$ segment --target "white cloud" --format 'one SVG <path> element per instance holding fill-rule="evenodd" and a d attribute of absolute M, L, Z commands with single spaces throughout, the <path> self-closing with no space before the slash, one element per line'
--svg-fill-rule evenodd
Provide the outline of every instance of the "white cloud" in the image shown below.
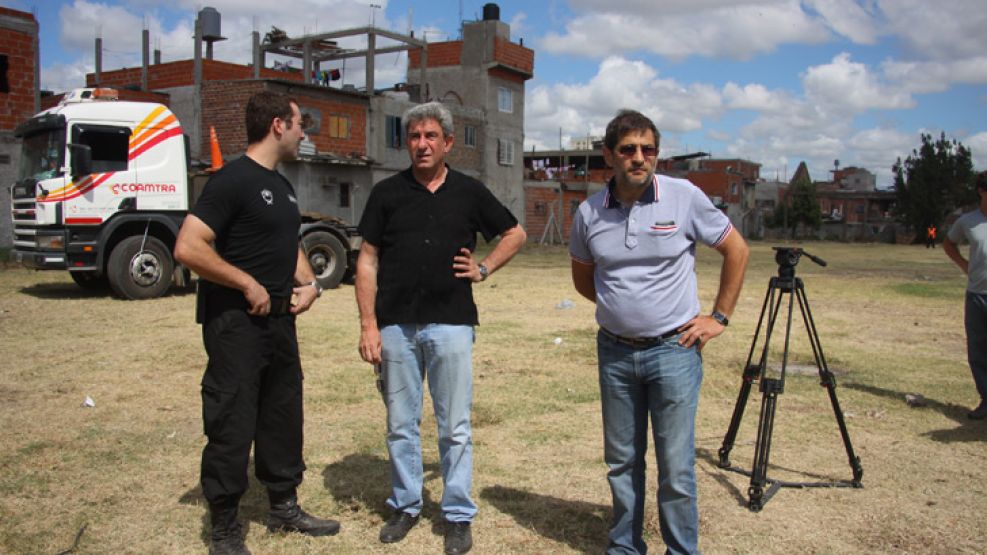
<path fill-rule="evenodd" d="M 737 2 L 716 0 L 701 2 L 680 1 L 656 3 L 643 0 L 620 1 L 606 0 L 573 2 L 573 8 L 584 10 L 566 25 L 565 34 L 549 33 L 538 45 L 550 52 L 596 57 L 631 51 L 651 52 L 678 61 L 694 55 L 746 60 L 757 54 L 773 51 L 781 45 L 789 43 L 819 43 L 829 39 L 830 33 L 822 21 L 807 14 L 798 2 L 789 0 L 768 0 Z"/>
<path fill-rule="evenodd" d="M 987 25 L 987 11 L 982 0 L 951 0 L 944 2 L 929 2 L 925 0 L 876 0 L 887 21 L 888 32 L 900 37 L 918 59 L 945 61 L 951 59 L 981 56 L 987 49 L 987 33 L 983 33 Z"/>
<path fill-rule="evenodd" d="M 563 129 L 563 135 L 579 136 L 602 134 L 608 122 L 620 108 L 636 109 L 653 119 L 662 133 L 680 133 L 701 129 L 704 118 L 719 116 L 723 109 L 722 95 L 714 87 L 704 84 L 683 85 L 674 80 L 659 78 L 656 70 L 644 62 L 627 60 L 619 57 L 610 57 L 600 63 L 597 74 L 584 84 L 535 85 L 526 94 L 525 124 L 526 142 L 542 148 L 558 148 L 559 127 Z"/>
<path fill-rule="evenodd" d="M 840 53 L 828 64 L 808 68 L 803 77 L 803 84 L 807 97 L 834 114 L 845 112 L 858 113 L 871 109 L 896 109 L 911 108 L 915 106 L 915 101 L 909 94 L 899 88 L 885 85 L 863 64 L 851 61 L 849 53 Z"/>
<path fill-rule="evenodd" d="M 856 43 L 865 44 L 874 44 L 880 34 L 879 23 L 873 15 L 869 13 L 856 0 L 812 0 L 807 2 L 816 10 L 827 26 L 831 28 L 834 32 L 847 38 Z"/>
<path fill-rule="evenodd" d="M 965 59 L 928 62 L 922 62 L 912 61 L 904 62 L 892 60 L 885 61 L 881 67 L 888 81 L 903 90 L 918 94 L 943 92 L 949 89 L 955 84 L 982 84 L 987 83 L 987 56 L 977 56 Z"/>
<path fill-rule="evenodd" d="M 987 171 L 987 131 L 981 131 L 960 141 L 971 150 L 974 166 L 979 171 Z"/>

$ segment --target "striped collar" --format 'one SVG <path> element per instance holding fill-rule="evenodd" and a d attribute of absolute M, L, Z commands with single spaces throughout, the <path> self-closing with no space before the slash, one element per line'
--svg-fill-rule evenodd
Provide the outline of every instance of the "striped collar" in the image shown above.
<path fill-rule="evenodd" d="M 648 204 L 660 201 L 659 190 L 659 184 L 658 175 L 654 173 L 652 186 L 646 187 L 637 202 L 643 204 Z M 614 192 L 615 184 L 615 178 L 611 178 L 607 185 L 607 187 L 603 202 L 604 207 L 609 208 L 620 208 L 621 204 Z"/>

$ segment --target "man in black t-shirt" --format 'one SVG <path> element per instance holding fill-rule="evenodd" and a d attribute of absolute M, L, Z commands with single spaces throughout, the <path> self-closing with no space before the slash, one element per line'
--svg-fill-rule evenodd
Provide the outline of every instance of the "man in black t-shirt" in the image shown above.
<path fill-rule="evenodd" d="M 394 512 L 379 534 L 383 543 L 400 542 L 417 522 L 422 506 L 423 471 L 419 429 L 421 416 L 424 379 L 426 375 L 438 426 L 438 440 L 444 488 L 440 506 L 445 523 L 445 553 L 463 554 L 472 548 L 471 524 L 477 509 L 471 497 L 472 447 L 470 417 L 472 398 L 472 347 L 477 314 L 471 287 L 508 262 L 523 244 L 527 236 L 514 217 L 482 183 L 446 166 L 443 159 L 453 145 L 452 115 L 438 102 L 413 107 L 402 116 L 412 167 L 377 184 L 372 191 L 359 226 L 363 241 L 357 265 L 356 292 L 361 322 L 360 357 L 379 368 L 387 414 L 387 442 L 391 465 L 392 494 L 386 502 Z M 477 231 L 488 241 L 500 235 L 498 245 L 479 263 L 473 257 Z"/>
<path fill-rule="evenodd" d="M 322 292 L 298 243 L 300 215 L 293 186 L 274 168 L 282 161 L 295 159 L 304 134 L 298 104 L 283 95 L 264 91 L 253 95 L 246 108 L 248 148 L 244 156 L 226 165 L 209 180 L 199 200 L 185 220 L 176 243 L 175 258 L 199 275 L 199 309 L 204 343 L 209 359 L 202 382 L 203 420 L 208 441 L 202 455 L 201 482 L 212 524 L 210 554 L 248 554 L 237 518 L 238 502 L 247 489 L 247 467 L 253 443 L 256 477 L 267 489 L 271 505 L 267 529 L 299 532 L 315 536 L 336 535 L 340 523 L 311 516 L 298 506 L 296 490 L 305 469 L 302 454 L 303 435 L 302 376 L 294 318 L 307 310 Z"/>

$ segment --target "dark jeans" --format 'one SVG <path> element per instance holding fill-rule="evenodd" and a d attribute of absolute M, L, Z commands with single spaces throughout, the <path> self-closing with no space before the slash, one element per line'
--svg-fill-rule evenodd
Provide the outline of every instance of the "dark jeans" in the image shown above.
<path fill-rule="evenodd" d="M 987 400 L 987 294 L 980 294 L 967 291 L 965 303 L 965 327 L 967 338 L 968 360 L 973 376 L 977 390 L 982 400 Z"/>
<path fill-rule="evenodd" d="M 201 479 L 204 496 L 211 505 L 226 506 L 236 504 L 247 489 L 247 471 L 251 446 L 254 445 L 256 476 L 270 491 L 279 492 L 293 490 L 301 481 L 305 467 L 302 456 L 303 432 L 302 389 L 303 378 L 298 351 L 294 316 L 252 317 L 241 310 L 227 310 L 211 316 L 203 325 L 203 339 L 209 360 L 202 382 L 203 419 L 208 442 L 202 453 Z"/>

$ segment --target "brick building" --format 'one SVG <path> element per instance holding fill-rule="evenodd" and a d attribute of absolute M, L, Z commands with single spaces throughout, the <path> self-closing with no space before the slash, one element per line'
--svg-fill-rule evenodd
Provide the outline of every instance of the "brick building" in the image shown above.
<path fill-rule="evenodd" d="M 9 186 L 16 181 L 18 172 L 20 141 L 13 136 L 13 131 L 18 124 L 38 111 L 40 107 L 39 82 L 39 72 L 38 23 L 32 14 L 0 6 L 0 181 L 3 185 L 0 189 L 0 246 L 7 247 L 12 244 L 12 235 Z"/>
<path fill-rule="evenodd" d="M 601 142 L 595 142 L 593 150 L 555 151 L 537 151 L 524 154 L 525 178 L 525 216 L 529 238 L 548 241 L 568 240 L 572 218 L 580 202 L 605 186 L 614 173 L 604 160 Z M 758 222 L 754 196 L 756 184 L 759 180 L 760 164 L 741 159 L 714 159 L 704 152 L 657 160 L 656 173 L 690 180 L 707 194 L 716 205 L 725 211 L 735 226 L 745 235 L 755 230 Z"/>

